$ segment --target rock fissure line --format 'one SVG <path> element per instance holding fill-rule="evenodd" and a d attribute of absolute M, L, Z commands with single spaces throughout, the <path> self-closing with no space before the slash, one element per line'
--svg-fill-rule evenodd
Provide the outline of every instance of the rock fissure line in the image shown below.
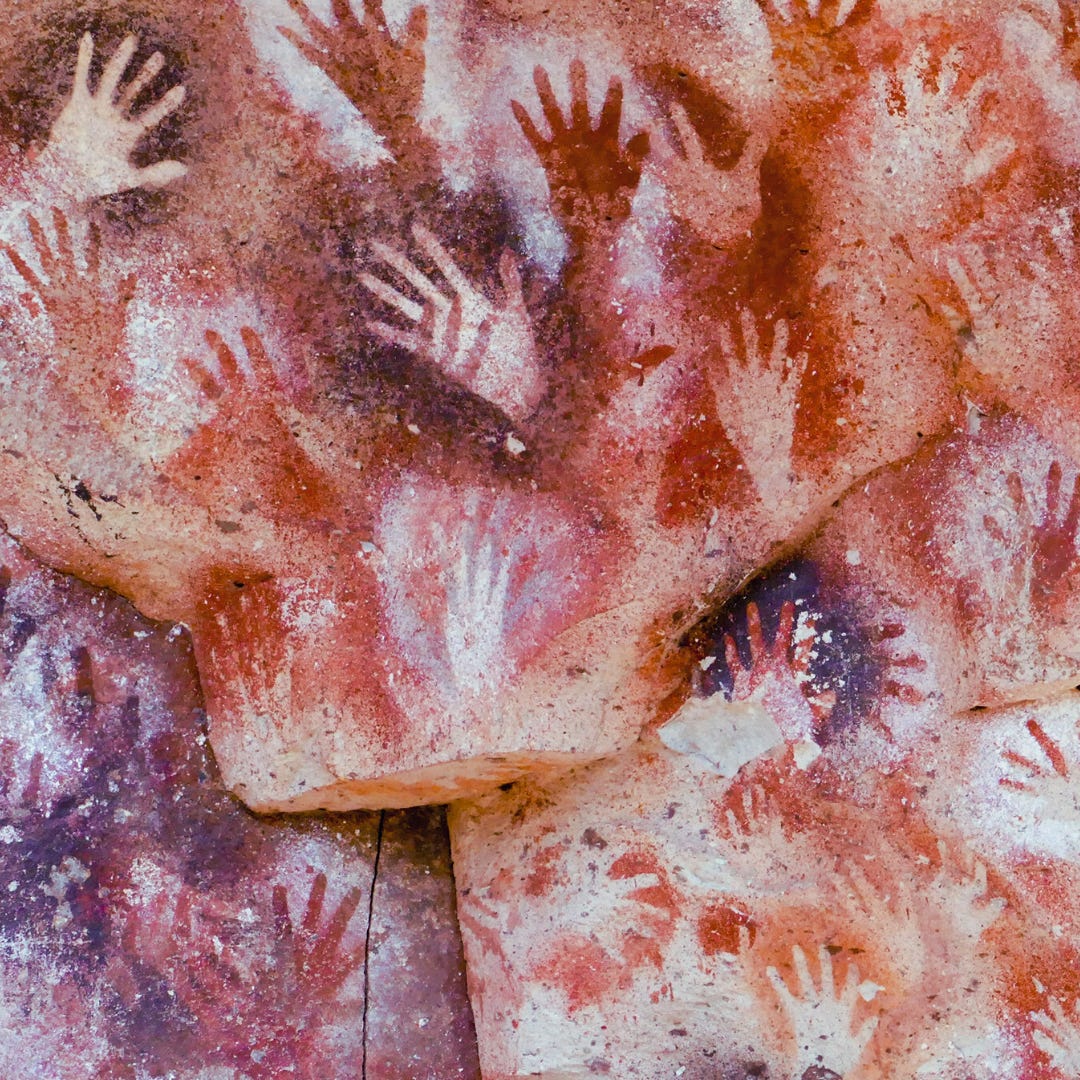
<path fill-rule="evenodd" d="M 361 1079 L 366 1080 L 367 1076 L 368 1028 L 368 1011 L 370 996 L 369 972 L 370 968 L 370 944 L 376 887 L 378 878 L 385 822 L 385 811 L 380 811 L 375 855 L 369 897 L 364 947 L 364 988 L 362 1026 L 362 1048 Z"/>

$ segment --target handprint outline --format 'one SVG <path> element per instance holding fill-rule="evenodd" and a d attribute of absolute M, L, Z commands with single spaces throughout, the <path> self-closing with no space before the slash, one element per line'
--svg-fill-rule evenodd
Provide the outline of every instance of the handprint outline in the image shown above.
<path fill-rule="evenodd" d="M 428 32 L 427 7 L 413 7 L 399 41 L 395 41 L 387 23 L 382 0 L 365 0 L 362 19 L 357 17 L 349 0 L 331 0 L 332 22 L 329 26 L 314 16 L 303 0 L 287 0 L 290 9 L 298 16 L 307 38 L 289 27 L 278 27 L 279 32 L 314 66 L 325 73 L 360 113 L 369 118 L 378 134 L 386 138 L 399 164 L 410 156 L 422 139 L 415 125 L 423 97 L 426 66 L 425 46 Z"/>
<path fill-rule="evenodd" d="M 632 135 L 624 145 L 619 141 L 623 104 L 623 81 L 612 77 L 595 128 L 589 113 L 586 66 L 580 58 L 571 61 L 569 120 L 560 107 L 547 72 L 541 65 L 534 69 L 534 84 L 551 134 L 545 138 L 525 106 L 516 100 L 510 102 L 514 116 L 545 170 L 556 216 L 578 249 L 600 236 L 611 237 L 630 216 L 632 203 L 650 147 L 650 134 L 643 130 Z"/>
<path fill-rule="evenodd" d="M 811 974 L 805 952 L 797 944 L 791 949 L 799 991 L 793 992 L 775 966 L 768 966 L 766 974 L 793 1029 L 796 1051 L 795 1077 L 801 1077 L 807 1069 L 827 1067 L 845 1076 L 859 1064 L 878 1026 L 879 1016 L 866 1017 L 855 1029 L 855 1020 L 860 994 L 859 968 L 852 960 L 848 963 L 844 983 L 838 992 L 835 982 L 832 951 L 824 943 L 818 948 L 820 989 Z"/>
<path fill-rule="evenodd" d="M 420 295 L 420 302 L 366 270 L 358 278 L 374 297 L 415 325 L 415 330 L 374 318 L 367 319 L 367 329 L 384 341 L 418 356 L 450 378 L 503 410 L 513 421 L 528 419 L 536 408 L 545 389 L 517 258 L 508 248 L 501 253 L 498 268 L 502 291 L 493 301 L 471 284 L 446 248 L 428 228 L 415 222 L 411 231 L 421 253 L 434 265 L 452 290 L 449 296 L 410 258 L 379 240 L 372 243 L 374 254 Z"/>
<path fill-rule="evenodd" d="M 131 399 L 132 364 L 123 347 L 129 306 L 137 288 L 137 276 L 131 272 L 112 281 L 102 267 L 100 226 L 93 220 L 88 224 L 83 269 L 79 267 L 68 217 L 60 207 L 54 207 L 51 216 L 56 239 L 55 251 L 39 219 L 27 214 L 27 224 L 44 278 L 37 273 L 18 250 L 8 243 L 0 243 L 0 248 L 40 303 L 53 328 L 61 368 L 77 395 L 115 421 L 124 415 Z M 25 306 L 33 313 L 29 297 L 22 298 Z"/>
<path fill-rule="evenodd" d="M 133 164 L 130 157 L 141 139 L 181 106 L 187 92 L 182 84 L 175 85 L 137 115 L 129 115 L 137 99 L 164 68 L 164 58 L 155 52 L 124 87 L 120 85 L 139 44 L 134 34 L 125 37 L 103 69 L 95 90 L 90 90 L 90 72 L 94 51 L 93 36 L 87 31 L 80 40 L 71 95 L 54 124 L 39 163 L 53 181 L 76 202 L 84 202 L 138 188 L 162 188 L 186 176 L 188 167 L 180 161 L 163 160 L 142 168 Z"/>

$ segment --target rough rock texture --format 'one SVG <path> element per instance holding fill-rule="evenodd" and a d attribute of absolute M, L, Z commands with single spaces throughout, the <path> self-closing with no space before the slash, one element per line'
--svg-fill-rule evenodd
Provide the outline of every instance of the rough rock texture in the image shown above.
<path fill-rule="evenodd" d="M 391 807 L 466 797 L 528 773 L 540 777 L 630 746 L 664 692 L 664 654 L 707 607 L 816 526 L 835 498 L 877 468 L 904 459 L 975 412 L 1010 411 L 1067 448 L 1078 440 L 1068 348 L 1073 130 L 1057 122 L 1076 85 L 1065 58 L 1039 67 L 1032 58 L 1071 48 L 1069 20 L 996 1 L 971 20 L 959 8 L 739 0 L 713 12 L 694 5 L 451 3 L 310 9 L 300 0 L 184 10 L 152 0 L 77 8 L 55 1 L 17 10 L 0 46 L 8 101 L 2 236 L 6 385 L 0 428 L 3 519 L 38 557 L 190 626 L 224 781 L 256 809 Z M 1001 94 L 994 72 L 1023 60 L 1022 92 Z"/>
<path fill-rule="evenodd" d="M 186 6 L 159 0 L 9 3 L 0 42 L 0 519 L 35 559 L 111 592 L 108 599 L 31 570 L 12 546 L 0 623 L 0 795 L 6 1070 L 150 1078 L 428 1076 L 547 1077 L 1031 1080 L 1080 1074 L 1073 775 L 1080 715 L 1080 397 L 1076 355 L 1080 153 L 1080 12 L 1074 0 L 543 0 L 231 0 Z M 456 914 L 441 811 L 397 812 L 448 801 L 459 898 Z M 455 914 L 463 927 L 478 1051 L 461 982 Z M 115 594 L 185 632 L 141 623 Z"/>
<path fill-rule="evenodd" d="M 189 640 L 180 628 L 149 623 L 118 598 L 37 568 L 9 538 L 1 539 L 0 556 L 0 1074 L 46 1080 L 161 1077 L 268 1080 L 288 1077 L 478 1079 L 475 1043 L 463 976 L 444 824 L 438 812 L 256 818 L 223 789 L 208 743 Z M 387 1010 L 406 1020 L 401 971 L 387 957 L 406 958 L 412 1006 L 424 1007 L 425 1024 L 390 1025 Z"/>
<path fill-rule="evenodd" d="M 1075 462 L 1021 419 L 975 414 L 964 429 L 939 438 L 846 495 L 816 533 L 690 629 L 667 667 L 677 685 L 636 747 L 608 761 L 550 783 L 525 783 L 454 809 L 451 822 L 460 911 L 485 1077 L 688 1076 L 836 1076 L 993 1078 L 1072 1075 L 1077 1066 L 1075 935 L 1076 797 L 1072 780 L 1080 721 L 1075 634 L 1075 545 L 1080 503 Z"/>

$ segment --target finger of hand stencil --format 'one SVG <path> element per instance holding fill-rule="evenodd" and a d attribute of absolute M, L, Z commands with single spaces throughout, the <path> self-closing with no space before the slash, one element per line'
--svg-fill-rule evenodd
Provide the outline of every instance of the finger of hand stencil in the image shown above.
<path fill-rule="evenodd" d="M 304 29 L 323 52 L 328 51 L 329 47 L 336 39 L 335 33 L 316 17 L 302 0 L 286 0 L 289 7 L 299 19 Z M 281 32 L 297 45 L 303 40 L 291 28 L 279 27 Z"/>
<path fill-rule="evenodd" d="M 740 328 L 742 336 L 744 361 L 748 366 L 752 363 L 759 364 L 761 359 L 756 322 L 753 312 L 748 308 L 743 308 L 740 313 Z"/>
<path fill-rule="evenodd" d="M 962 66 L 963 57 L 960 48 L 954 47 L 948 50 L 941 61 L 937 77 L 938 93 L 943 96 L 950 96 L 957 83 Z"/>
<path fill-rule="evenodd" d="M 1035 1024 L 1048 1030 L 1053 1028 L 1054 1024 L 1047 1012 L 1039 1011 L 1029 1013 L 1029 1017 Z M 1050 1002 L 1051 1009 L 1053 1009 L 1056 999 L 1052 998 Z M 1056 1011 L 1060 1012 L 1060 1006 L 1059 1004 Z M 1064 1019 L 1063 1014 L 1061 1019 Z"/>
<path fill-rule="evenodd" d="M 413 9 L 409 16 L 404 33 L 404 44 L 407 49 L 414 52 L 419 51 L 425 44 L 428 32 L 428 12 L 426 7 L 418 6 Z"/>
<path fill-rule="evenodd" d="M 751 655 L 751 665 L 756 666 L 767 657 L 767 650 L 765 645 L 760 611 L 756 602 L 751 601 L 745 608 L 747 631 L 747 637 L 750 645 Z"/>
<path fill-rule="evenodd" d="M 651 142 L 651 137 L 648 131 L 641 131 L 636 134 L 627 142 L 623 152 L 627 163 L 635 172 L 639 172 L 642 164 L 649 153 Z"/>
<path fill-rule="evenodd" d="M 100 227 L 96 221 L 91 221 L 88 227 L 86 254 L 87 276 L 96 282 L 100 275 L 101 235 Z"/>
<path fill-rule="evenodd" d="M 769 0 L 770 5 L 774 11 L 784 23 L 790 23 L 793 18 L 789 0 Z"/>
<path fill-rule="evenodd" d="M 389 34 L 382 0 L 364 0 L 364 25 L 380 34 Z M 334 13 L 340 25 L 351 21 L 356 21 L 348 0 L 331 0 Z"/>
<path fill-rule="evenodd" d="M 266 388 L 280 389 L 280 383 L 277 372 L 261 337 L 252 327 L 245 326 L 240 329 L 241 339 L 248 354 L 253 376 L 257 385 Z"/>
<path fill-rule="evenodd" d="M 467 358 L 463 355 L 461 338 L 462 320 L 462 302 L 460 294 L 455 295 L 444 317 L 436 323 L 435 345 L 437 353 L 441 355 L 441 362 L 457 369 Z"/>
<path fill-rule="evenodd" d="M 54 207 L 52 213 L 54 229 L 57 239 L 57 253 L 66 275 L 75 274 L 75 255 L 68 221 L 66 216 L 60 208 Z"/>
<path fill-rule="evenodd" d="M 741 958 L 746 958 L 750 948 L 750 927 L 744 923 L 740 923 L 738 927 L 738 934 L 737 955 Z"/>
<path fill-rule="evenodd" d="M 73 96 L 78 94 L 89 95 L 89 73 L 93 57 L 94 47 L 92 35 L 88 32 L 83 34 L 80 40 L 74 75 L 74 85 Z"/>
<path fill-rule="evenodd" d="M 874 1016 L 867 1019 L 860 1027 L 858 1031 L 855 1035 L 856 1045 L 864 1048 L 870 1041 L 879 1024 L 879 1017 Z"/>
<path fill-rule="evenodd" d="M 796 999 L 789 989 L 786 983 L 779 973 L 776 968 L 770 965 L 766 969 L 766 974 L 776 993 L 782 1004 L 789 1009 L 796 1004 Z"/>
<path fill-rule="evenodd" d="M 553 140 L 566 134 L 568 130 L 564 117 L 553 90 L 549 75 L 546 69 L 539 65 L 534 68 L 534 82 L 541 104 L 543 113 L 548 123 Z"/>
<path fill-rule="evenodd" d="M 133 35 L 127 35 L 107 63 L 103 71 L 98 85 L 97 96 L 108 103 L 114 103 L 119 83 L 131 60 L 137 48 L 137 38 Z"/>
<path fill-rule="evenodd" d="M 901 83 L 904 97 L 909 109 L 913 108 L 915 103 L 926 96 L 925 80 L 928 72 L 930 55 L 928 46 L 923 42 L 917 46 L 902 74 Z"/>
<path fill-rule="evenodd" d="M 451 255 L 432 232 L 422 225 L 417 223 L 412 230 L 415 238 L 425 255 L 432 260 L 454 290 L 465 299 L 471 297 L 476 293 L 471 284 L 458 267 Z"/>
<path fill-rule="evenodd" d="M 301 926 L 302 932 L 313 936 L 318 928 L 321 918 L 327 883 L 326 873 L 319 873 L 315 878 L 311 887 L 304 917 Z"/>
<path fill-rule="evenodd" d="M 416 323 L 420 322 L 424 314 L 424 306 L 408 297 L 373 275 L 367 272 L 362 272 L 359 276 L 360 283 L 372 293 L 377 299 L 401 312 L 405 317 Z"/>
<path fill-rule="evenodd" d="M 371 247 L 380 259 L 408 281 L 422 296 L 433 303 L 446 303 L 447 299 L 431 279 L 412 261 L 395 249 L 377 240 Z"/>
<path fill-rule="evenodd" d="M 149 189 L 162 188 L 187 175 L 188 167 L 183 163 L 173 160 L 166 160 L 147 167 L 134 170 L 132 186 Z"/>
<path fill-rule="evenodd" d="M 389 345 L 401 348 L 410 353 L 422 356 L 429 348 L 430 338 L 414 330 L 409 330 L 378 320 L 368 320 L 364 323 L 367 329 Z"/>
<path fill-rule="evenodd" d="M 1024 493 L 1022 480 L 1017 472 L 1011 472 L 1006 479 L 1006 489 L 1012 503 L 1014 510 L 1018 517 L 1027 518 L 1027 501 Z"/>
<path fill-rule="evenodd" d="M 787 321 L 781 318 L 775 321 L 773 327 L 774 337 L 770 356 L 772 370 L 778 375 L 782 374 L 787 368 L 789 359 L 787 353 L 789 341 L 789 331 Z"/>
<path fill-rule="evenodd" d="M 28 215 L 27 221 L 28 228 L 43 271 L 48 275 L 54 285 L 63 275 L 46 235 L 44 229 L 35 217 Z"/>
<path fill-rule="evenodd" d="M 716 327 L 719 346 L 729 371 L 734 368 L 738 360 L 731 326 L 725 322 Z"/>
<path fill-rule="evenodd" d="M 1006 135 L 980 148 L 976 154 L 967 157 L 962 177 L 965 184 L 973 184 L 991 175 L 1013 155 L 1017 148 L 1015 141 Z"/>
<path fill-rule="evenodd" d="M 242 385 L 243 379 L 235 353 L 218 333 L 212 330 L 206 330 L 205 339 L 218 358 L 222 381 L 226 389 L 233 389 Z"/>
<path fill-rule="evenodd" d="M 829 999 L 835 998 L 835 990 L 834 977 L 831 953 L 823 943 L 818 950 L 821 985 L 821 997 Z M 810 985 L 812 992 L 813 988 L 812 981 Z"/>
<path fill-rule="evenodd" d="M 997 81 L 992 75 L 984 74 L 976 78 L 964 96 L 961 104 L 957 111 L 957 121 L 965 127 L 970 127 L 974 121 L 981 107 L 983 98 L 989 93 L 997 88 Z"/>
<path fill-rule="evenodd" d="M 857 964 L 853 962 L 848 965 L 841 997 L 842 1003 L 849 1008 L 854 1008 L 859 989 L 859 972 Z"/>
<path fill-rule="evenodd" d="M 704 168 L 705 164 L 702 145 L 696 129 L 693 127 L 685 108 L 678 102 L 672 104 L 670 111 L 671 120 L 678 134 L 682 147 L 683 156 L 690 165 L 697 169 Z"/>
<path fill-rule="evenodd" d="M 182 361 L 184 369 L 206 398 L 214 400 L 222 396 L 222 387 L 208 370 L 199 362 L 191 358 L 185 357 Z"/>
<path fill-rule="evenodd" d="M 743 668 L 737 645 L 732 635 L 726 634 L 724 640 L 724 647 L 725 659 L 730 675 L 734 678 Z"/>
<path fill-rule="evenodd" d="M 504 290 L 504 307 L 510 310 L 525 311 L 525 305 L 522 280 L 518 261 L 514 252 L 509 249 L 505 249 L 501 254 L 498 268 L 500 280 Z"/>
<path fill-rule="evenodd" d="M 283 885 L 275 885 L 272 894 L 272 908 L 275 937 L 280 941 L 291 937 L 293 928 L 289 912 L 287 890 Z"/>
<path fill-rule="evenodd" d="M 571 61 L 569 69 L 570 109 L 571 127 L 580 131 L 589 131 L 591 127 L 588 104 L 587 81 L 587 71 L 584 63 L 579 57 Z"/>
<path fill-rule="evenodd" d="M 816 992 L 813 980 L 811 976 L 806 955 L 802 948 L 797 945 L 791 950 L 798 980 L 800 996 L 804 999 L 816 996 Z"/>
<path fill-rule="evenodd" d="M 122 307 L 126 307 L 133 299 L 136 293 L 138 285 L 138 275 L 133 272 L 124 276 L 119 283 L 117 293 L 119 302 Z"/>
<path fill-rule="evenodd" d="M 330 49 L 323 45 L 313 43 L 291 28 L 284 26 L 277 26 L 278 30 L 284 38 L 294 46 L 307 61 L 317 68 L 322 69 L 326 63 Z"/>
<path fill-rule="evenodd" d="M 46 286 L 20 254 L 8 245 L 4 244 L 2 249 L 9 259 L 17 272 L 27 284 L 31 288 L 40 296 L 47 310 L 50 304 L 45 300 L 46 294 Z"/>
<path fill-rule="evenodd" d="M 362 896 L 362 890 L 354 886 L 345 896 L 329 921 L 325 931 L 313 952 L 312 960 L 316 962 L 316 967 L 322 966 L 317 963 L 320 959 L 328 962 L 332 961 L 339 948 L 350 923 L 360 903 Z"/>
<path fill-rule="evenodd" d="M 141 67 L 137 74 L 127 85 L 122 92 L 117 103 L 118 109 L 122 112 L 128 111 L 142 92 L 162 70 L 165 62 L 163 54 L 156 51 Z"/>
<path fill-rule="evenodd" d="M 837 8 L 836 13 L 835 20 L 833 24 L 836 29 L 846 24 L 852 17 L 861 0 L 841 0 Z"/>
<path fill-rule="evenodd" d="M 1062 1051 L 1062 1047 L 1051 1034 L 1046 1031 L 1040 1030 L 1036 1030 L 1032 1032 L 1032 1039 L 1036 1046 L 1052 1060 L 1053 1062 Z"/>
<path fill-rule="evenodd" d="M 615 141 L 618 137 L 622 114 L 624 89 L 622 81 L 614 76 L 609 83 L 596 129 L 596 134 L 600 139 Z M 628 144 L 628 151 L 633 154 Z"/>
<path fill-rule="evenodd" d="M 549 141 L 542 135 L 524 106 L 516 100 L 512 100 L 510 104 L 512 112 L 528 142 L 541 157 L 549 147 Z"/>
<path fill-rule="evenodd" d="M 186 88 L 182 85 L 176 85 L 169 90 L 154 104 L 149 107 L 132 121 L 144 132 L 150 130 L 175 111 L 182 103 L 186 95 Z"/>

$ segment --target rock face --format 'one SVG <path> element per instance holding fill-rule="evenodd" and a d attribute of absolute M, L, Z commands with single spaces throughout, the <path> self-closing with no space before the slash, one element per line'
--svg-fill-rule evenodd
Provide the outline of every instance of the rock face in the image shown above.
<path fill-rule="evenodd" d="M 1072 783 L 1080 718 L 1072 611 L 1079 494 L 1076 463 L 1022 420 L 974 417 L 968 429 L 939 439 L 852 491 L 806 542 L 692 627 L 669 667 L 685 676 L 634 749 L 557 781 L 523 784 L 454 809 L 451 820 L 461 919 L 485 1077 L 808 1075 L 1017 1077 L 1035 1075 L 1045 1056 L 1067 1075 L 1076 1067 L 1075 962 L 1059 952 L 1074 937 L 1076 845 L 1070 837 L 1078 806 Z"/>
<path fill-rule="evenodd" d="M 1075 88 L 1070 68 L 1029 65 L 1071 34 L 1060 21 L 993 4 L 975 20 L 856 4 L 737 3 L 715 19 L 679 4 L 631 16 L 616 6 L 471 4 L 397 10 L 220 4 L 210 13 L 144 0 L 85 16 L 56 1 L 18 12 L 0 43 L 9 116 L 2 233 L 6 389 L 0 421 L 3 520 L 37 557 L 190 627 L 225 784 L 257 810 L 409 806 L 472 796 L 522 776 L 545 777 L 628 748 L 667 691 L 666 655 L 709 605 L 805 536 L 846 489 L 978 415 L 1015 414 L 1068 454 L 1077 439 L 1068 339 L 1073 235 L 1067 200 L 1072 128 L 1043 129 Z M 1022 92 L 1001 95 L 994 72 L 1024 57 Z"/>
<path fill-rule="evenodd" d="M 1073 0 L 739 0 L 624 4 L 603 0 L 232 0 L 188 6 L 156 0 L 9 5 L 0 41 L 0 514 L 8 569 L 0 573 L 0 868 L 5 1070 L 120 1077 L 467 1077 L 565 1077 L 1024 1080 L 1080 1074 L 1073 775 L 1080 707 L 1080 384 L 1077 361 L 1080 14 Z M 456 917 L 463 928 L 478 1052 L 461 977 Z M 458 906 L 442 822 L 448 802 Z M 86 582 L 60 585 L 27 558 Z"/>
<path fill-rule="evenodd" d="M 478 1078 L 475 1041 L 465 989 L 444 823 L 439 812 L 255 818 L 224 789 L 210 750 L 189 641 L 180 628 L 149 623 L 118 598 L 39 569 L 6 537 L 0 543 L 0 881 L 0 1072 L 7 1076 L 54 1078 L 164 1076 L 276 1079 L 285 1076 Z"/>

